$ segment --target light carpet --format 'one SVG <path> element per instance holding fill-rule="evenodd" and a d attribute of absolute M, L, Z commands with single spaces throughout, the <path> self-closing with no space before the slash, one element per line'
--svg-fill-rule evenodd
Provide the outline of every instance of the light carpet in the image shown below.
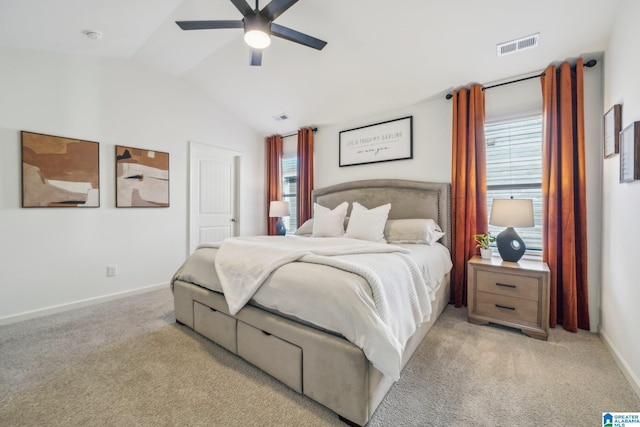
<path fill-rule="evenodd" d="M 0 426 L 344 426 L 333 412 L 295 392 L 253 366 L 183 326 L 174 323 L 171 291 L 165 289 L 80 309 L 0 327 Z M 466 322 L 466 310 L 449 306 L 436 323 L 370 421 L 368 426 L 489 426 L 497 425 L 532 426 L 601 426 L 601 413 L 607 411 L 640 411 L 640 401 L 597 336 L 583 331 L 574 334 L 553 328 L 548 342 L 533 339 L 507 328 L 473 325 Z"/>

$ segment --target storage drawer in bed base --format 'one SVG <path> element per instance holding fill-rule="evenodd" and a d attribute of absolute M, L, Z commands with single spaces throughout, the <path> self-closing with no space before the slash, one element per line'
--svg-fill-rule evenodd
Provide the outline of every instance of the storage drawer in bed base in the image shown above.
<path fill-rule="evenodd" d="M 365 425 L 373 411 L 392 383 L 370 364 L 361 349 L 344 339 L 251 306 L 246 306 L 233 317 L 228 311 L 228 307 L 222 295 L 189 283 L 175 281 L 174 286 L 175 316 L 177 321 L 195 330 L 194 323 L 198 322 L 194 312 L 194 307 L 204 306 L 214 308 L 219 315 L 224 315 L 252 327 L 260 332 L 264 331 L 291 345 L 300 349 L 300 361 L 301 369 L 295 368 L 301 378 L 299 386 L 293 388 L 332 410 L 344 418 L 360 425 Z M 273 376 L 288 385 L 293 374 L 283 377 L 272 371 Z M 260 359 L 273 358 L 273 353 L 262 351 Z M 250 361 L 261 367 L 267 363 L 256 360 Z M 370 388 L 380 390 L 372 397 Z M 236 339 L 243 340 L 236 330 Z M 375 407 L 371 404 L 370 395 L 375 402 Z M 371 377 L 371 370 L 376 373 Z M 383 384 L 383 390 L 378 388 Z"/>
<path fill-rule="evenodd" d="M 302 349 L 269 333 L 253 327 L 238 320 L 237 327 L 237 353 L 246 360 L 283 382 L 297 392 L 302 393 Z"/>
<path fill-rule="evenodd" d="M 193 324 L 193 329 L 206 337 L 232 352 L 237 353 L 237 320 L 210 307 L 195 301 L 193 302 L 194 310 L 193 315 L 194 319 Z"/>
<path fill-rule="evenodd" d="M 174 287 L 175 316 L 177 321 L 196 330 L 204 328 L 199 322 L 220 322 L 228 325 L 236 321 L 236 350 L 231 350 L 262 369 L 289 386 L 332 410 L 345 419 L 360 425 L 365 425 L 394 382 L 381 374 L 367 359 L 361 349 L 342 338 L 293 321 L 252 306 L 246 306 L 234 316 L 230 315 L 227 304 L 222 295 L 189 283 L 176 281 Z M 445 309 L 449 290 L 448 276 L 438 292 L 438 305 L 430 321 L 420 326 L 418 332 L 408 341 L 402 365 L 407 363 L 411 355 L 438 316 Z M 287 355 L 291 362 L 268 361 L 274 358 L 274 353 L 265 349 L 260 352 L 261 346 L 280 349 L 276 353 Z M 221 330 L 222 326 L 216 326 L 212 330 L 204 327 L 210 335 L 202 334 L 219 343 L 211 335 L 224 334 Z M 195 314 L 205 306 L 209 312 Z M 289 363 L 294 369 L 281 369 Z"/>
<path fill-rule="evenodd" d="M 302 349 L 272 334 L 239 321 L 235 318 L 194 300 L 193 305 L 193 329 L 197 332 L 232 352 L 237 354 L 298 392 L 302 393 Z M 278 355 L 271 357 L 265 357 L 265 355 Z"/>

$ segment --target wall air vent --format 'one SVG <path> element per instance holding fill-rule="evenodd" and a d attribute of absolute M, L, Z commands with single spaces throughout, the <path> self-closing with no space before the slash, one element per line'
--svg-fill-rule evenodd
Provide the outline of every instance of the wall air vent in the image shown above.
<path fill-rule="evenodd" d="M 515 40 L 503 43 L 497 45 L 497 56 L 499 57 L 510 54 L 518 52 L 524 50 L 533 48 L 538 46 L 539 33 L 538 33 Z"/>

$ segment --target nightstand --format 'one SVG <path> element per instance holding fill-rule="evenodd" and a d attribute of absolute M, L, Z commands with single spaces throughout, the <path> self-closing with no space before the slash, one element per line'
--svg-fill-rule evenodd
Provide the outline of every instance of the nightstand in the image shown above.
<path fill-rule="evenodd" d="M 476 256 L 468 261 L 468 280 L 467 284 L 468 318 L 469 322 L 477 324 L 486 324 L 490 322 L 519 329 L 524 333 L 532 337 L 544 340 L 548 339 L 549 309 L 549 290 L 550 272 L 546 263 L 535 261 L 521 260 L 517 263 L 503 261 L 499 258 L 494 257 L 487 260 Z"/>

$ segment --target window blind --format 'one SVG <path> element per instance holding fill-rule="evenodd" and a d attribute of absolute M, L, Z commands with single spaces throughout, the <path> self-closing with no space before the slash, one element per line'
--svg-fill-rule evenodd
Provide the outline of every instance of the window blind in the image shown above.
<path fill-rule="evenodd" d="M 540 115 L 530 117 L 500 121 L 485 124 L 485 130 L 487 178 L 487 207 L 490 214 L 493 198 L 528 198 L 533 199 L 534 216 L 534 227 L 517 229 L 518 233 L 525 242 L 528 250 L 542 250 L 542 193 L 541 189 L 542 173 L 542 119 Z M 503 228 L 489 225 L 489 230 L 492 235 L 497 235 Z"/>
<path fill-rule="evenodd" d="M 294 151 L 293 155 L 287 153 L 283 153 L 282 164 L 282 174 L 283 178 L 282 189 L 283 200 L 289 203 L 290 216 L 283 218 L 287 231 L 294 231 L 297 227 L 297 155 Z"/>

